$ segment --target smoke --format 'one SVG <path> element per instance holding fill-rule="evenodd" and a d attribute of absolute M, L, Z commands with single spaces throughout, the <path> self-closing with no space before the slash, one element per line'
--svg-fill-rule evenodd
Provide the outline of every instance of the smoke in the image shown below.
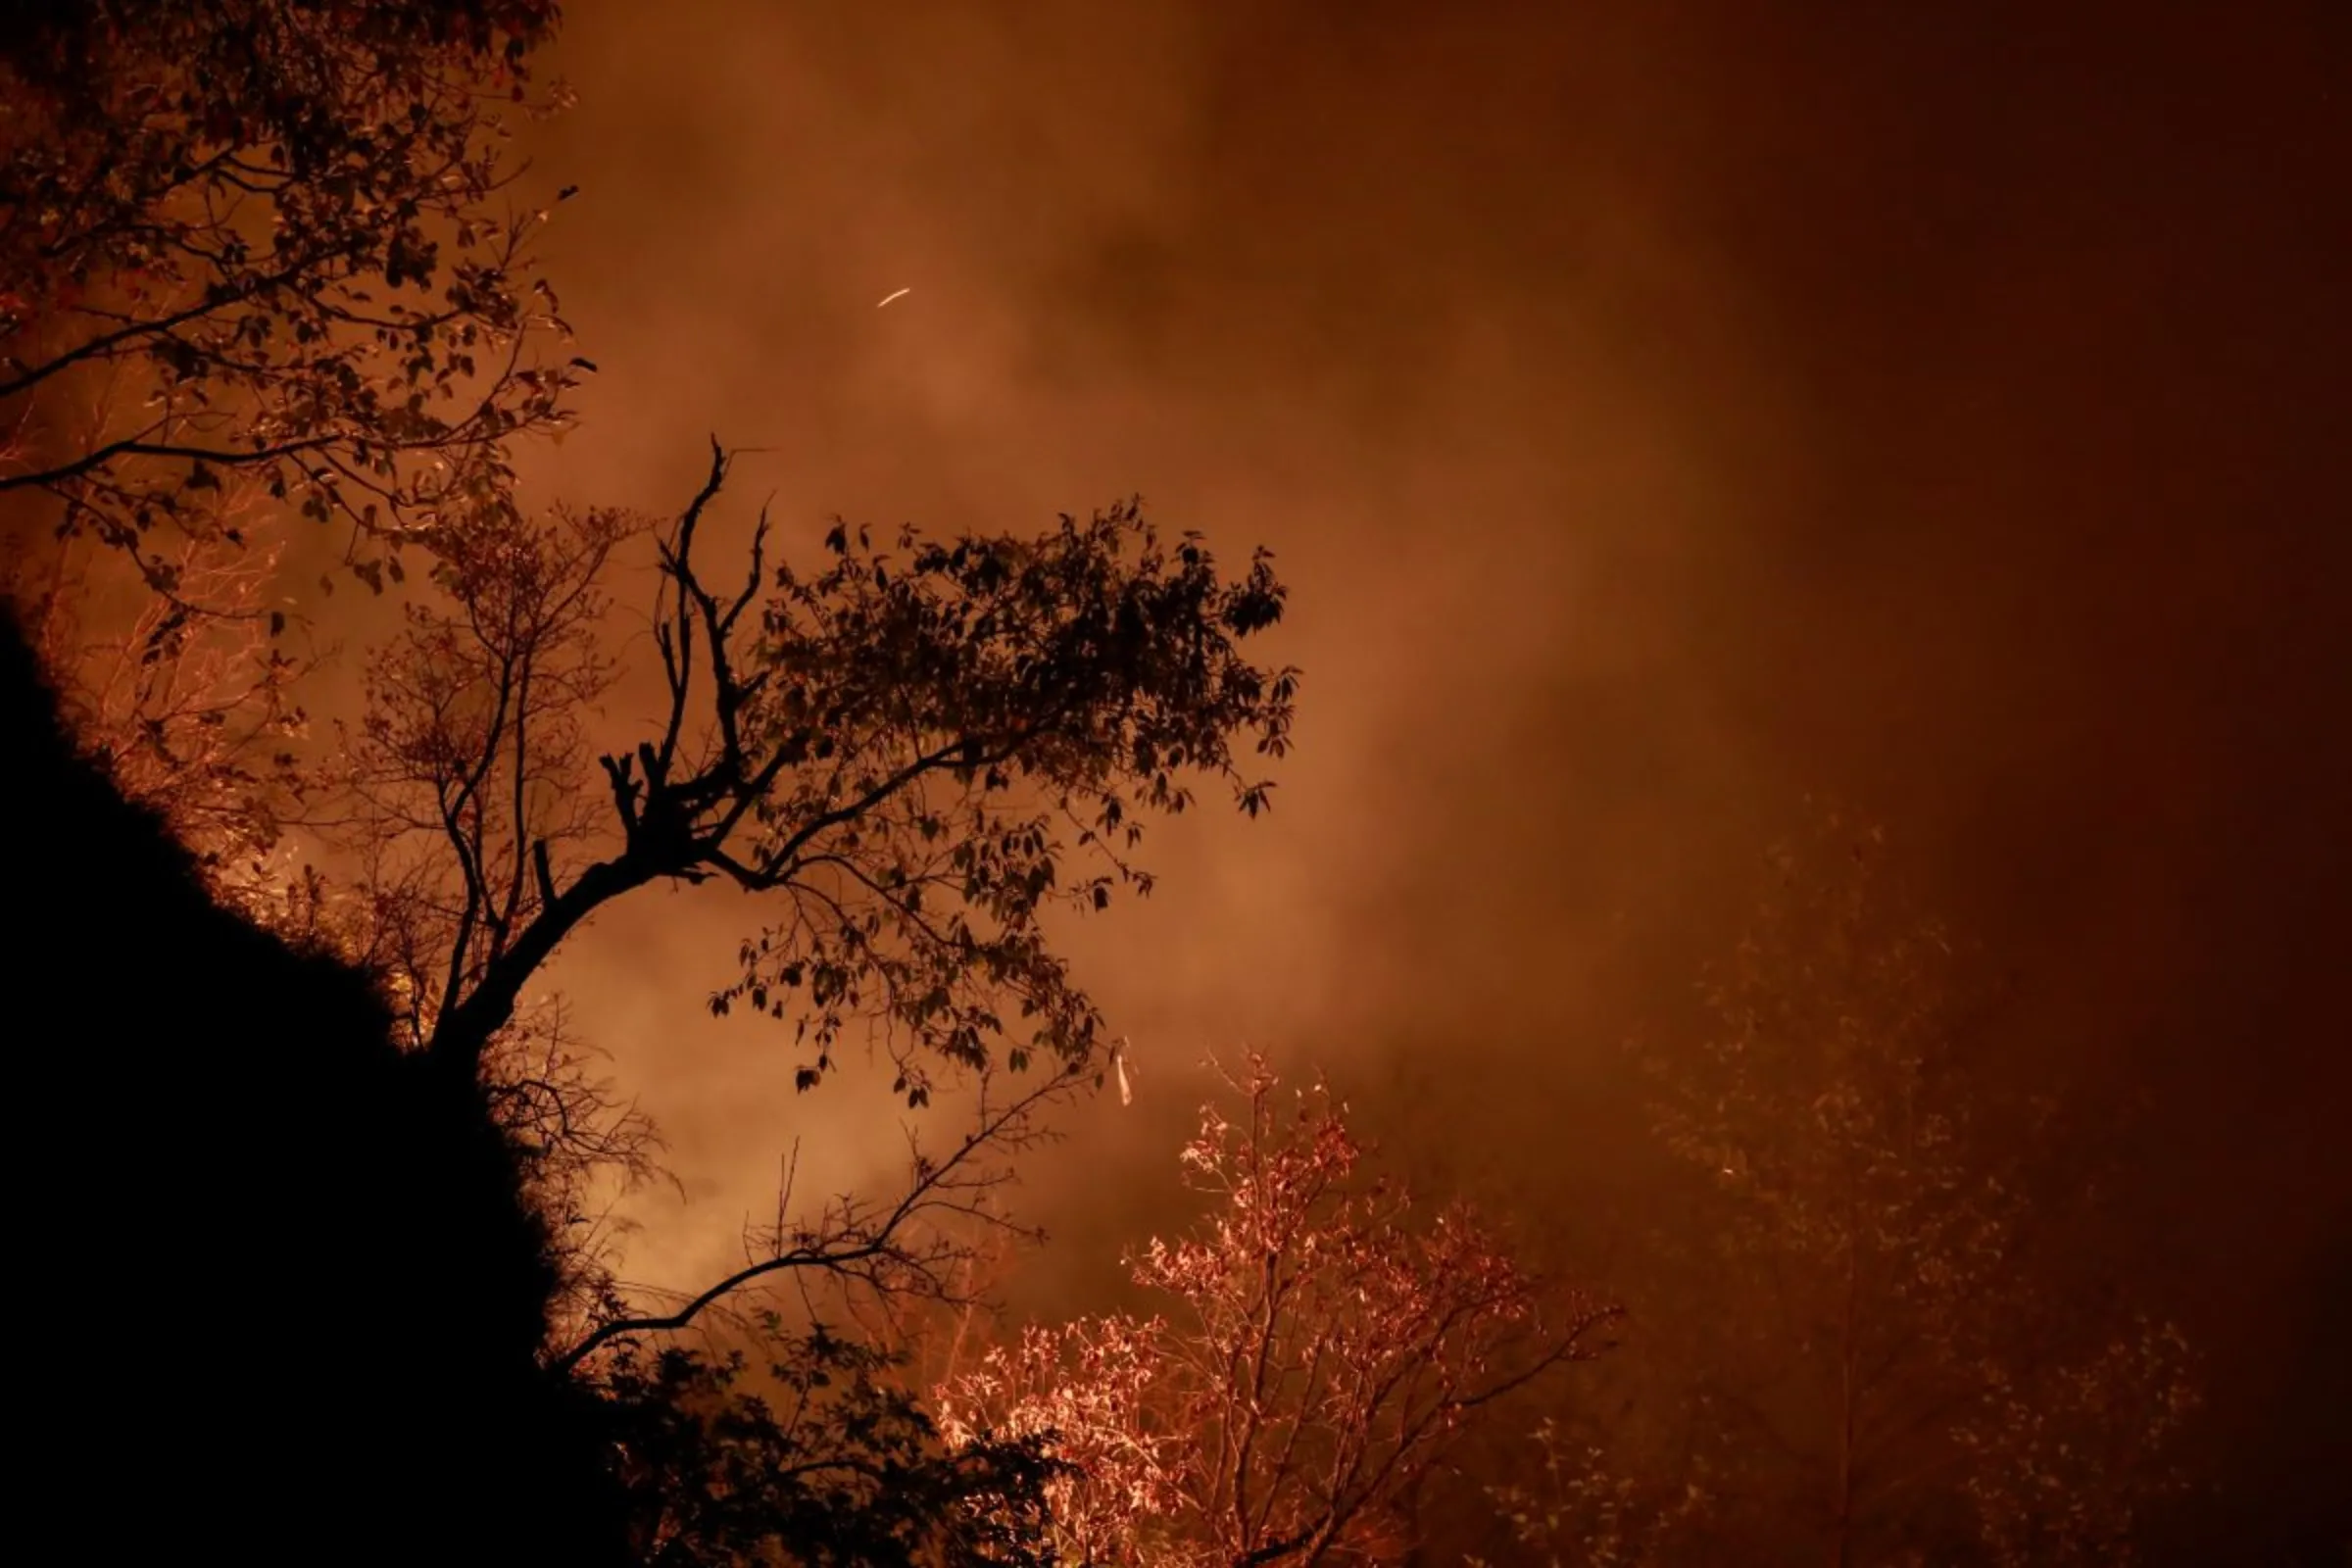
<path fill-rule="evenodd" d="M 1853 11 L 1801 23 L 1754 8 L 898 6 L 862 11 L 703 0 L 659 9 L 575 2 L 559 63 L 581 101 L 532 145 L 539 181 L 583 185 L 550 235 L 550 263 L 600 374 L 581 434 L 533 461 L 549 493 L 665 510 L 690 493 L 710 431 L 742 448 L 738 511 L 770 491 L 789 543 L 836 513 L 887 526 L 1023 528 L 1140 490 L 1163 524 L 1201 528 L 1231 557 L 1271 544 L 1296 591 L 1278 654 L 1307 669 L 1298 752 L 1265 823 L 1206 811 L 1158 835 L 1159 896 L 1070 933 L 1082 972 L 1136 1046 L 1137 1104 L 1097 1102 L 1032 1173 L 1025 1203 L 1060 1237 L 1025 1278 L 1028 1301 L 1083 1302 L 1113 1287 L 1116 1250 L 1169 1208 L 1168 1172 L 1210 1049 L 1327 1068 L 1406 1161 L 1524 1195 L 1550 1214 L 1622 1172 L 1632 1122 L 1612 1053 L 1629 1030 L 1674 1026 L 1764 847 L 1821 791 L 1874 810 L 1929 895 L 2016 971 L 2020 1059 L 2155 1098 L 2176 1172 L 2142 1196 L 2147 1225 L 2232 1282 L 2199 1298 L 2209 1342 L 2303 1303 L 2348 1198 L 2323 1108 L 2345 1082 L 2345 1031 L 2323 993 L 2343 937 L 2346 619 L 2344 481 L 2320 466 L 2343 395 L 2345 203 L 2323 200 L 2343 28 L 2319 7 L 2234 12 L 2229 32 L 2109 8 Z M 695 1202 L 655 1212 L 630 1272 L 679 1281 L 706 1274 L 768 1200 L 782 1147 L 808 1139 L 803 1181 L 857 1181 L 897 1156 L 889 1121 L 843 1083 L 796 1100 L 788 1045 L 701 1012 L 744 927 L 739 909 L 687 899 L 615 912 L 579 948 L 564 978 L 673 1137 Z M 2236 1350 L 2234 1422 L 2261 1425 L 2278 1351 Z"/>

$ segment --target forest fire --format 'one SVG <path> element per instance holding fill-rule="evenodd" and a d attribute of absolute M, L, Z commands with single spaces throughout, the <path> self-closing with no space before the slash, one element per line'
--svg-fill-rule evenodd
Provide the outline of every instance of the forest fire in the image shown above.
<path fill-rule="evenodd" d="M 655 14 L 599 0 L 44 0 L 0 33 L 0 568 L 21 914 L 10 942 L 30 1104 L 104 1108 L 106 1150 L 31 1214 L 35 1262 L 82 1354 L 32 1346 L 35 1483 L 62 1495 L 110 1454 L 103 1550 L 143 1558 L 238 1534 L 248 1555 L 722 1565 L 2029 1564 L 2343 1562 L 2351 1384 L 2335 999 L 2352 748 L 2342 729 L 2352 555 L 2328 396 L 2351 341 L 2327 157 L 2338 25 L 2281 4 L 2212 19 L 1899 9 L 1827 22 L 1707 0 L 1665 24 L 1601 6 L 1227 14 L 1170 3 L 838 14 L 701 0 Z M 164 1333 L 186 1387 L 160 1398 L 145 1347 Z M 122 1430 L 153 1431 L 172 1464 L 128 1463 Z"/>

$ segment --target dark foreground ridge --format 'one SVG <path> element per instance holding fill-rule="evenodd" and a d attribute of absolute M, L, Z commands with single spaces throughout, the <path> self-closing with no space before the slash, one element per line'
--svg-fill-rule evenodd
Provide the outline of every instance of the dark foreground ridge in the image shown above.
<path fill-rule="evenodd" d="M 394 1049 L 384 1008 L 362 975 L 326 956 L 300 953 L 210 901 L 187 854 L 74 752 L 13 618 L 0 613 L 0 736 L 5 736 L 5 798 L 18 844 L 0 951 L 20 1126 L 16 1184 L 32 1242 L 16 1299 L 28 1319 L 31 1395 L 12 1410 L 17 1451 L 34 1455 L 19 1492 L 51 1517 L 40 1531 L 97 1561 L 167 1561 L 222 1548 L 240 1561 L 601 1564 L 625 1561 L 617 1507 L 605 1487 L 593 1403 L 535 1364 L 554 1276 L 545 1230 L 520 1201 L 514 1154 L 491 1125 L 479 1090 Z"/>

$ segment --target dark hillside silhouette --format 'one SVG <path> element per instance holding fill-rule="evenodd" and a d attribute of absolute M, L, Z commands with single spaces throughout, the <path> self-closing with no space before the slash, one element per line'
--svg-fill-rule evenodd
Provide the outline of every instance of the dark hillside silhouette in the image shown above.
<path fill-rule="evenodd" d="M 112 1499 L 62 1525 L 93 1556 L 128 1561 L 225 1545 L 238 1560 L 598 1562 L 623 1561 L 589 1397 L 536 1364 L 555 1272 L 544 1229 L 519 1200 L 514 1154 L 490 1124 L 476 1085 L 391 1046 L 386 1012 L 364 978 L 336 960 L 298 953 L 209 900 L 185 852 L 74 753 L 14 618 L 0 616 L 0 733 L 6 736 L 6 796 L 20 844 L 9 883 L 5 959 L 22 1131 L 17 1178 L 30 1235 L 24 1305 L 55 1317 L 12 1424 L 33 1466 L 34 1496 Z"/>

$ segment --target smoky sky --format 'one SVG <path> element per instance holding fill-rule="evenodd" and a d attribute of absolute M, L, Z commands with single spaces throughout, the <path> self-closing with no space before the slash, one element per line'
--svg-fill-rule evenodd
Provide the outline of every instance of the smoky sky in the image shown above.
<path fill-rule="evenodd" d="M 544 252 L 596 376 L 577 435 L 529 459 L 533 486 L 579 500 L 671 509 L 694 487 L 711 434 L 744 449 L 733 497 L 805 544 L 829 515 L 940 530 L 1030 528 L 1131 493 L 1233 558 L 1271 545 L 1296 595 L 1274 652 L 1306 669 L 1298 748 L 1265 822 L 1211 809 L 1158 835 L 1159 893 L 1069 936 L 1081 974 L 1137 1050 L 1139 1103 L 1088 1105 L 1030 1173 L 1020 1200 L 1056 1238 L 1024 1274 L 1029 1300 L 1083 1304 L 1115 1286 L 1117 1250 L 1171 1208 L 1170 1164 L 1211 1049 L 1327 1070 L 1407 1163 L 1509 1196 L 1549 1226 L 1602 1205 L 1638 1120 L 1610 1064 L 1627 1033 L 1677 1026 L 1767 844 L 1829 795 L 1879 819 L 1924 897 L 1996 956 L 2016 987 L 2012 1054 L 2094 1094 L 2151 1099 L 2152 1171 L 2133 1204 L 2228 1374 L 2215 1419 L 2249 1441 L 2292 1440 L 2315 1475 L 2346 1449 L 2316 1390 L 2344 1372 L 2320 1324 L 2346 1309 L 2345 809 L 2352 793 L 2347 480 L 2347 24 L 2338 6 L 1565 6 L 619 3 L 574 3 L 556 62 L 579 104 L 528 137 L 535 185 L 578 184 Z M 887 1168 L 896 1135 L 847 1083 L 796 1101 L 789 1046 L 703 1012 L 748 916 L 718 901 L 659 899 L 607 916 L 561 977 L 670 1135 L 691 1202 L 649 1205 L 628 1273 L 682 1282 L 725 1257 L 794 1137 L 840 1182 Z"/>

